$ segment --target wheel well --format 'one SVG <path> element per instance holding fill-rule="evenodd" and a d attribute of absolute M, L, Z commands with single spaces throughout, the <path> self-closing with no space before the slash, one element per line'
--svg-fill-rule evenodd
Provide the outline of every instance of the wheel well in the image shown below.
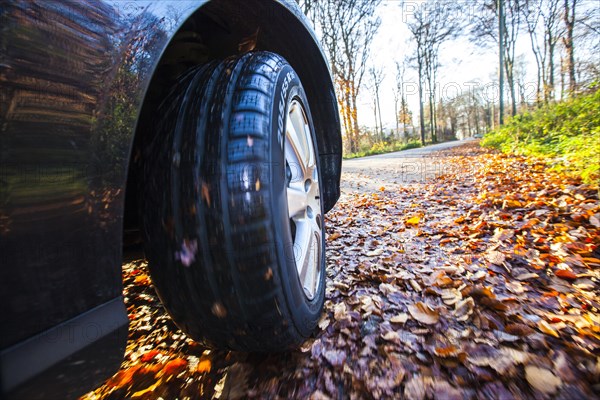
<path fill-rule="evenodd" d="M 147 91 L 139 116 L 129 163 L 126 191 L 124 223 L 124 245 L 138 241 L 138 181 L 137 163 L 142 153 L 141 144 L 144 138 L 151 130 L 150 121 L 159 104 L 178 76 L 191 67 L 249 50 L 252 39 L 256 37 L 255 50 L 267 50 L 281 55 L 290 63 L 301 79 L 308 98 L 317 136 L 324 193 L 323 198 L 325 210 L 332 208 L 339 196 L 339 185 L 342 147 L 337 103 L 328 68 L 314 37 L 301 21 L 301 14 L 296 15 L 277 1 L 251 0 L 236 2 L 225 0 L 212 0 L 189 17 L 181 26 L 165 50 L 156 68 Z"/>

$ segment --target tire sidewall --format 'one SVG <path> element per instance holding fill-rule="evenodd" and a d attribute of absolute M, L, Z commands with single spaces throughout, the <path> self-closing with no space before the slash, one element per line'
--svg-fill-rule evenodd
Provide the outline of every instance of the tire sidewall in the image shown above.
<path fill-rule="evenodd" d="M 321 221 L 322 225 L 321 246 L 321 265 L 319 285 L 313 299 L 308 299 L 304 292 L 298 276 L 293 246 L 286 194 L 285 154 L 284 150 L 286 137 L 285 130 L 286 117 L 292 100 L 297 99 L 304 108 L 312 134 L 311 138 L 316 157 L 317 167 L 319 171 L 318 149 L 314 134 L 314 128 L 306 96 L 300 81 L 296 73 L 288 64 L 284 63 L 277 77 L 273 101 L 270 160 L 271 168 L 273 222 L 275 235 L 277 242 L 276 249 L 279 268 L 279 277 L 289 313 L 300 334 L 307 337 L 312 333 L 320 316 L 324 300 L 325 268 L 325 244 L 323 206 L 321 202 Z M 319 175 L 319 189 L 322 194 L 321 180 Z"/>

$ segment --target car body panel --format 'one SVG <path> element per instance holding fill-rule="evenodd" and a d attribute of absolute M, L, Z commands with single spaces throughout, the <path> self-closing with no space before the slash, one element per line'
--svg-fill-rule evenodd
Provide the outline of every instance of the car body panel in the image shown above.
<path fill-rule="evenodd" d="M 158 65 L 179 28 L 205 10 L 235 40 L 259 26 L 258 48 L 278 52 L 288 59 L 302 78 L 316 120 L 322 169 L 325 173 L 326 209 L 331 208 L 339 195 L 339 179 L 341 167 L 341 141 L 335 96 L 324 57 L 308 24 L 294 1 L 262 1 L 257 8 L 249 2 L 219 1 L 100 1 L 8 0 L 0 5 L 0 300 L 1 307 L 0 366 L 3 372 L 11 369 L 14 355 L 36 340 L 51 346 L 55 340 L 64 340 L 66 348 L 53 360 L 57 362 L 113 333 L 123 343 L 106 351 L 123 354 L 124 337 L 115 334 L 128 324 L 124 307 L 112 308 L 112 323 L 98 324 L 91 315 L 116 301 L 123 305 L 121 269 L 123 220 L 128 170 L 137 127 L 140 136 L 139 118 Z M 27 373 L 17 379 L 3 373 L 0 394 L 28 379 Z M 212 58 L 226 56 L 231 43 L 209 43 Z M 55 336 L 66 335 L 65 324 L 78 331 L 83 340 Z M 39 368 L 29 370 L 29 377 L 39 372 Z M 92 335 L 93 327 L 101 329 Z"/>

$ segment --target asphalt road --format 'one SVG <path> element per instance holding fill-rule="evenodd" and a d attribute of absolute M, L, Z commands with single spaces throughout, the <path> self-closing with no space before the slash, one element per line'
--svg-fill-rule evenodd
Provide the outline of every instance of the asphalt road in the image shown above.
<path fill-rule="evenodd" d="M 445 163 L 446 153 L 443 151 L 473 142 L 469 140 L 463 140 L 443 143 L 415 149 L 347 160 L 343 160 L 341 185 L 342 195 L 347 195 L 358 192 L 365 192 L 376 191 L 382 188 L 392 190 L 400 186 L 416 182 L 421 182 L 449 172 L 449 168 L 455 168 L 455 164 Z"/>

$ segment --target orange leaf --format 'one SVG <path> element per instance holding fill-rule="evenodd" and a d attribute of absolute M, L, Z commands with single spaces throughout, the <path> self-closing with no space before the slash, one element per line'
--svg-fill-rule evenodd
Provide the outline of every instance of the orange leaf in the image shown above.
<path fill-rule="evenodd" d="M 172 375 L 177 374 L 184 370 L 187 366 L 188 362 L 184 359 L 178 358 L 175 359 L 168 362 L 167 363 L 162 370 L 163 374 L 168 375 Z"/>
<path fill-rule="evenodd" d="M 206 373 L 210 372 L 211 368 L 211 361 L 207 359 L 203 359 L 205 360 L 200 360 L 197 367 L 197 372 L 202 373 Z"/>
<path fill-rule="evenodd" d="M 330 235 L 329 235 L 327 239 L 330 240 L 334 240 L 342 236 L 341 235 L 339 232 L 335 232 Z"/>
<path fill-rule="evenodd" d="M 577 275 L 572 272 L 572 271 L 564 269 L 559 269 L 555 271 L 555 275 L 560 278 L 567 280 L 573 280 L 577 279 Z"/>
<path fill-rule="evenodd" d="M 141 274 L 137 276 L 136 276 L 134 280 L 135 285 L 136 284 L 145 285 L 150 285 L 150 281 L 148 276 L 145 274 Z"/>
<path fill-rule="evenodd" d="M 107 382 L 107 386 L 112 387 L 122 387 L 131 383 L 133 375 L 138 371 L 139 371 L 142 365 L 137 365 L 124 370 L 120 371 L 116 374 Z"/>
<path fill-rule="evenodd" d="M 461 216 L 454 220 L 455 225 L 456 224 L 459 224 L 465 221 L 465 217 L 463 216 Z"/>
<path fill-rule="evenodd" d="M 442 347 L 435 347 L 434 352 L 437 356 L 444 358 L 451 357 L 455 357 L 462 353 L 462 351 L 453 345 L 448 345 L 450 346 Z"/>
<path fill-rule="evenodd" d="M 148 352 L 147 352 L 141 356 L 140 360 L 143 362 L 147 362 L 151 360 L 161 353 L 157 350 L 152 350 Z"/>

